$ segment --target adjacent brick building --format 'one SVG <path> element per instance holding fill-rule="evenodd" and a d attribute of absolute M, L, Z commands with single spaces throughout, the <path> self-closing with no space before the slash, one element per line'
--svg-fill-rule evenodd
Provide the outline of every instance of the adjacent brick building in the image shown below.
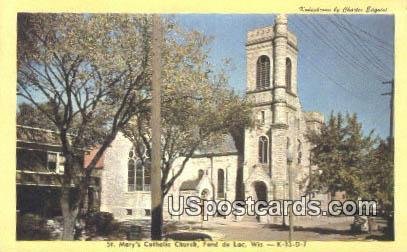
<path fill-rule="evenodd" d="M 16 209 L 19 214 L 32 213 L 47 217 L 61 215 L 60 205 L 59 201 L 60 197 L 61 181 L 64 171 L 65 159 L 62 153 L 62 148 L 58 133 L 54 131 L 26 126 L 18 125 L 16 129 L 17 136 L 16 163 L 16 188 L 17 202 Z M 103 166 L 99 166 L 92 171 L 91 183 L 88 189 L 88 196 L 83 209 L 92 208 L 99 211 L 100 199 L 100 170 Z M 91 153 L 84 151 L 82 155 L 76 158 L 76 165 L 79 167 L 84 167 L 84 161 L 88 160 Z M 73 181 L 72 190 L 78 187 L 79 181 L 79 176 Z"/>

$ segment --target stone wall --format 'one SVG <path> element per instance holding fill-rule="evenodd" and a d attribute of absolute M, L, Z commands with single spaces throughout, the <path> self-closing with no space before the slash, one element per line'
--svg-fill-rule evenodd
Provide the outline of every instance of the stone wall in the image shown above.
<path fill-rule="evenodd" d="M 317 130 L 323 121 L 323 116 L 317 112 L 303 112 L 298 95 L 297 72 L 297 40 L 294 34 L 287 30 L 287 18 L 283 15 L 279 15 L 276 20 L 276 25 L 258 29 L 248 32 L 246 45 L 247 67 L 247 96 L 255 105 L 253 115 L 257 125 L 252 129 L 245 129 L 243 185 L 236 184 L 236 175 L 238 164 L 238 156 L 234 153 L 221 153 L 196 156 L 188 161 L 183 172 L 175 182 L 168 194 L 177 197 L 181 195 L 201 195 L 202 191 L 206 189 L 210 191 L 210 199 L 220 200 L 217 196 L 218 169 L 223 169 L 225 173 L 225 198 L 231 201 L 235 199 L 236 186 L 243 186 L 246 198 L 251 195 L 255 200 L 257 196 L 254 184 L 258 182 L 264 183 L 267 188 L 267 199 L 288 199 L 288 180 L 287 147 L 293 155 L 292 167 L 295 181 L 294 190 L 294 195 L 297 199 L 304 194 L 310 171 L 316 167 L 311 167 L 309 160 L 311 147 L 305 136 L 308 130 Z M 133 145 L 120 133 L 105 154 L 102 184 L 101 210 L 111 212 L 119 219 L 148 217 L 145 210 L 150 209 L 150 192 L 127 192 L 127 171 L 128 153 Z M 267 55 L 270 59 L 270 87 L 260 90 L 256 90 L 256 67 L 257 59 L 263 55 Z M 269 149 L 268 163 L 260 165 L 258 156 L 259 140 L 261 136 L 267 137 Z M 292 89 L 287 91 L 285 82 L 286 60 L 288 56 L 292 61 Z M 180 190 L 183 182 L 198 179 L 199 170 L 204 170 L 204 176 L 196 187 L 188 190 Z M 169 178 L 180 169 L 183 158 L 178 158 L 174 163 Z M 260 121 L 261 110 L 266 114 L 264 123 Z M 168 198 L 164 199 L 164 209 L 168 209 Z M 266 221 L 281 222 L 279 218 L 273 218 Z M 164 218 L 170 218 L 168 211 L 164 210 Z M 132 209 L 133 215 L 127 215 L 128 209 Z"/>
<path fill-rule="evenodd" d="M 132 219 L 149 218 L 149 211 L 151 208 L 151 195 L 149 191 L 128 191 L 128 167 L 129 153 L 132 147 L 132 143 L 120 133 L 119 133 L 105 153 L 104 165 L 101 182 L 102 187 L 101 196 L 101 211 L 105 211 L 113 213 L 114 217 L 121 220 L 128 219 Z M 226 199 L 230 200 L 234 200 L 235 194 L 235 187 L 237 164 L 237 155 L 232 154 L 226 155 L 215 155 L 204 157 L 198 157 L 192 158 L 188 161 L 184 170 L 180 177 L 175 181 L 174 185 L 168 194 L 177 197 L 180 195 L 180 186 L 184 181 L 196 179 L 200 169 L 204 170 L 205 177 L 197 188 L 199 196 L 203 189 L 208 189 L 211 193 L 210 199 L 218 199 L 216 194 L 217 190 L 218 169 L 223 169 L 225 173 L 225 191 Z M 180 168 L 183 158 L 178 158 L 174 163 L 173 167 L 174 173 Z M 169 218 L 168 211 L 168 199 L 166 198 L 164 204 L 164 216 Z M 171 171 L 170 178 L 173 173 Z"/>
<path fill-rule="evenodd" d="M 226 155 L 211 155 L 200 157 L 196 157 L 192 158 L 188 161 L 184 170 L 175 182 L 168 194 L 168 196 L 172 195 L 173 197 L 177 197 L 181 195 L 186 195 L 186 192 L 180 191 L 180 187 L 184 181 L 197 179 L 200 168 L 204 171 L 204 176 L 196 189 L 196 195 L 201 195 L 202 191 L 206 189 L 210 192 L 209 199 L 218 200 L 222 199 L 217 197 L 218 185 L 218 170 L 223 168 L 225 176 L 225 199 L 232 201 L 235 199 L 235 190 L 236 182 L 237 164 L 238 160 L 236 154 L 230 154 Z M 184 158 L 180 158 L 175 161 L 173 166 L 174 172 L 178 171 Z M 168 198 L 166 198 L 164 204 L 167 210 L 168 204 Z M 164 217 L 168 218 L 170 217 L 164 210 Z M 184 215 L 181 219 L 186 217 Z"/>
<path fill-rule="evenodd" d="M 139 218 L 148 218 L 148 212 L 151 207 L 151 199 L 150 192 L 144 191 L 128 191 L 128 167 L 129 153 L 132 147 L 131 141 L 124 137 L 123 133 L 119 133 L 108 149 L 106 150 L 101 182 L 102 186 L 101 197 L 101 211 L 105 211 L 113 213 L 114 217 L 121 220 Z"/>
<path fill-rule="evenodd" d="M 256 193 L 253 187 L 254 182 L 262 181 L 267 185 L 268 199 L 288 199 L 288 180 L 287 149 L 289 148 L 293 155 L 292 168 L 295 182 L 294 189 L 294 198 L 298 198 L 305 193 L 305 189 L 308 182 L 308 177 L 311 169 L 309 160 L 311 147 L 305 136 L 308 129 L 318 129 L 321 122 L 320 114 L 316 112 L 308 113 L 303 113 L 298 95 L 297 74 L 297 40 L 294 34 L 287 30 L 287 18 L 283 15 L 278 15 L 274 26 L 257 29 L 248 32 L 246 45 L 247 67 L 247 97 L 255 104 L 254 115 L 257 119 L 261 110 L 266 111 L 266 118 L 263 126 L 258 122 L 254 129 L 246 129 L 245 134 L 245 149 L 244 178 L 246 197 L 251 196 L 256 199 Z M 271 87 L 263 90 L 256 90 L 256 61 L 262 55 L 268 55 L 271 60 Z M 263 135 L 269 137 L 269 164 L 260 164 L 258 160 L 258 139 Z M 292 66 L 291 81 L 291 90 L 287 90 L 285 81 L 286 63 L 286 58 L 290 58 Z"/>

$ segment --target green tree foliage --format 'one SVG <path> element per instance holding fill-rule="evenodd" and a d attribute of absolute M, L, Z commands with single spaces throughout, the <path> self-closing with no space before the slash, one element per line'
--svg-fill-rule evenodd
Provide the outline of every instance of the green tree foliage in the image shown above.
<path fill-rule="evenodd" d="M 44 129 L 55 130 L 56 130 L 55 125 L 40 111 L 42 110 L 45 111 L 49 109 L 46 104 L 38 104 L 41 106 L 41 110 L 40 110 L 33 106 L 32 104 L 28 103 L 20 103 L 19 105 L 18 103 L 17 120 L 17 124 L 19 125 L 36 127 Z"/>
<path fill-rule="evenodd" d="M 243 139 L 243 129 L 251 123 L 251 105 L 243 98 L 237 95 L 229 89 L 227 74 L 225 69 L 217 73 L 213 73 L 213 67 L 208 62 L 208 46 L 211 39 L 198 32 L 184 30 L 170 20 L 165 20 L 164 25 L 164 42 L 162 48 L 162 83 L 161 108 L 162 160 L 161 164 L 162 176 L 161 186 L 163 195 L 166 195 L 175 181 L 182 173 L 186 164 L 193 154 L 201 147 L 207 144 L 216 144 L 223 140 L 224 135 L 230 133 Z M 151 112 L 147 110 L 137 114 L 126 127 L 125 135 L 137 145 L 142 144 L 146 146 L 148 156 L 151 157 L 151 138 L 149 121 Z M 182 158 L 182 163 L 180 168 L 171 173 L 174 162 L 177 158 Z M 224 66 L 228 66 L 227 59 Z"/>
<path fill-rule="evenodd" d="M 371 156 L 371 162 L 366 171 L 367 175 L 366 176 L 369 182 L 367 186 L 367 190 L 370 196 L 378 201 L 379 204 L 388 212 L 392 211 L 394 196 L 394 150 L 393 143 L 392 139 L 388 138 L 387 140 L 381 140 L 376 148 L 372 151 Z"/>
<path fill-rule="evenodd" d="M 145 109 L 148 104 L 148 95 L 150 88 L 150 43 L 151 17 L 141 15 L 93 14 L 36 14 L 20 13 L 18 17 L 18 45 L 17 93 L 22 100 L 34 106 L 59 134 L 65 159 L 65 169 L 61 182 L 62 186 L 61 207 L 64 219 L 64 230 L 63 239 L 73 239 L 73 228 L 80 204 L 86 194 L 92 170 L 119 130 L 137 113 Z M 93 146 L 100 143 L 97 153 L 86 168 L 76 166 L 74 161 L 78 155 L 83 155 L 82 150 Z M 79 190 L 71 191 L 71 184 L 74 178 L 79 175 L 82 177 Z"/>
<path fill-rule="evenodd" d="M 349 199 L 356 199 L 360 198 L 368 200 L 375 200 L 378 204 L 379 210 L 384 212 L 387 219 L 387 228 L 386 234 L 390 239 L 394 239 L 394 222 L 393 218 L 394 204 L 394 152 L 392 139 L 382 140 L 378 138 L 373 138 L 373 131 L 367 136 L 363 136 L 361 128 L 361 124 L 357 122 L 357 115 L 346 115 L 345 120 L 340 113 L 335 117 L 332 113 L 330 119 L 324 124 L 318 132 L 310 132 L 307 137 L 313 146 L 311 162 L 318 167 L 313 171 L 308 187 L 308 191 L 331 192 L 344 191 Z M 356 224 L 357 218 L 354 219 Z"/>
<path fill-rule="evenodd" d="M 59 134 L 61 139 L 63 154 L 66 158 L 62 189 L 61 206 L 64 218 L 64 232 L 63 239 L 73 239 L 73 226 L 88 185 L 91 172 L 105 150 L 120 130 L 124 130 L 136 142 L 143 142 L 147 148 L 147 152 L 151 154 L 149 125 L 150 109 L 151 55 L 150 51 L 151 17 L 136 15 L 20 14 L 18 18 L 18 79 L 17 92 L 21 99 L 35 107 L 32 111 L 46 119 Z M 162 147 L 163 193 L 167 193 L 171 185 L 180 174 L 188 159 L 201 144 L 219 141 L 228 131 L 241 130 L 251 119 L 248 103 L 227 88 L 226 72 L 214 74 L 208 60 L 207 48 L 210 39 L 195 31 L 186 31 L 168 20 L 165 24 L 165 37 L 163 45 L 162 88 L 162 122 L 163 136 Z M 82 154 L 76 150 L 93 147 L 96 143 L 101 146 L 89 166 L 84 169 L 73 165 L 74 156 Z M 174 160 L 181 156 L 187 157 L 181 169 L 173 177 L 169 172 Z M 23 119 L 31 108 L 21 105 L 19 122 L 28 124 L 38 123 L 33 118 Z M 70 189 L 72 178 L 78 174 L 83 177 L 78 195 Z"/>
<path fill-rule="evenodd" d="M 388 143 L 381 141 L 378 145 L 379 139 L 374 137 L 372 132 L 366 136 L 362 134 L 362 126 L 357 120 L 356 114 L 343 117 L 339 112 L 336 116 L 332 114 L 328 121 L 322 125 L 319 131 L 310 132 L 307 136 L 313 147 L 311 162 L 319 168 L 313 172 L 311 181 L 308 187 L 310 191 L 315 190 L 323 192 L 328 192 L 345 191 L 348 197 L 352 199 L 362 198 L 379 200 L 388 203 L 393 193 L 393 153 Z"/>

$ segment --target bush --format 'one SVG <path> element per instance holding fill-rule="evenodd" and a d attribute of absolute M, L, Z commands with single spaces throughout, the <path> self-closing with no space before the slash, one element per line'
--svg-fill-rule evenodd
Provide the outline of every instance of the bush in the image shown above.
<path fill-rule="evenodd" d="M 108 212 L 91 212 L 86 214 L 84 218 L 85 222 L 85 226 L 87 233 L 97 235 L 101 235 L 105 236 L 111 234 L 116 231 L 119 227 L 118 223 L 116 221 L 115 222 L 112 214 Z"/>
<path fill-rule="evenodd" d="M 17 215 L 17 223 L 16 228 L 17 240 L 51 240 L 51 233 L 49 229 L 46 228 L 47 220 L 43 218 L 38 215 L 32 214 L 27 214 L 23 215 Z"/>

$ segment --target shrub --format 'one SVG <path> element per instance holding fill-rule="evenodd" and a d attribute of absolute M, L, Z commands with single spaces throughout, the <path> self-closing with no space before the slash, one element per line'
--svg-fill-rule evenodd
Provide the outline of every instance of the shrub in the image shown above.
<path fill-rule="evenodd" d="M 90 234 L 101 235 L 108 235 L 112 233 L 118 229 L 118 224 L 114 219 L 112 214 L 107 212 L 91 212 L 86 214 L 84 218 L 86 227 L 86 231 Z"/>
<path fill-rule="evenodd" d="M 25 214 L 23 215 L 17 215 L 17 223 L 16 228 L 17 240 L 51 240 L 51 232 L 47 229 L 46 224 L 46 220 L 38 215 L 32 214 Z"/>

